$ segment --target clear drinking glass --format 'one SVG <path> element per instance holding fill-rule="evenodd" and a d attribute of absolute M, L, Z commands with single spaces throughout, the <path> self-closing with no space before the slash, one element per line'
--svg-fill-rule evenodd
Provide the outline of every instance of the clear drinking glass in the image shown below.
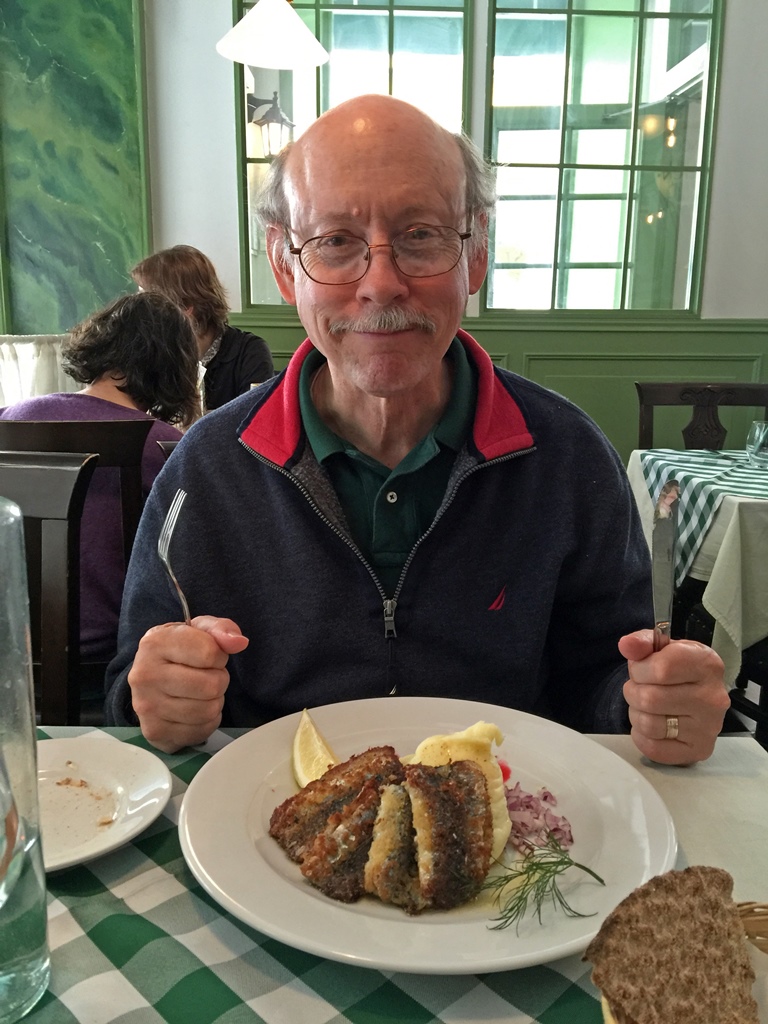
<path fill-rule="evenodd" d="M 757 420 L 752 422 L 748 435 L 746 445 L 746 452 L 751 465 L 758 468 L 768 469 L 768 421 Z"/>
<path fill-rule="evenodd" d="M 50 973 L 46 920 L 46 889 L 39 826 L 35 729 L 30 647 L 28 599 L 21 513 L 15 504 L 0 497 L 0 1024 L 14 1024 L 36 1004 L 47 988 Z"/>

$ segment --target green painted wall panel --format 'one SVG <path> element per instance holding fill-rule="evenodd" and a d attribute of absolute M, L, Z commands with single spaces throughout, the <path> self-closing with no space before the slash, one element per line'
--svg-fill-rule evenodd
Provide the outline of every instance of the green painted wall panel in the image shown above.
<path fill-rule="evenodd" d="M 138 0 L 80 0 L 76 5 L 54 0 L 2 0 L 0 15 L 0 147 L 4 216 L 2 240 L 7 333 L 53 333 L 62 331 L 131 286 L 127 270 L 146 252 L 148 235 L 141 78 L 143 63 Z"/>

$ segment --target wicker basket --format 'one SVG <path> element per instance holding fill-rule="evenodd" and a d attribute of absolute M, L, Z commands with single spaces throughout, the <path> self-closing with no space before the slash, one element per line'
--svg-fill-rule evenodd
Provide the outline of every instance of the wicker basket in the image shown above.
<path fill-rule="evenodd" d="M 768 903 L 742 902 L 737 905 L 749 941 L 763 953 L 768 953 Z"/>

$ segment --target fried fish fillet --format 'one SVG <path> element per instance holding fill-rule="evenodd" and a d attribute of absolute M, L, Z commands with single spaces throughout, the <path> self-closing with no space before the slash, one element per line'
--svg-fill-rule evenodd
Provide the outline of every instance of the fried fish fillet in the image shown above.
<path fill-rule="evenodd" d="M 367 892 L 414 915 L 427 908 L 450 909 L 476 896 L 490 867 L 493 838 L 493 820 L 485 773 L 475 761 L 465 760 L 438 766 L 414 764 L 403 767 L 392 746 L 374 747 L 333 768 L 275 809 L 270 820 L 270 834 L 299 865 L 303 876 L 330 898 L 351 903 Z"/>
<path fill-rule="evenodd" d="M 417 913 L 426 907 L 421 891 L 417 864 L 411 800 L 404 786 L 392 784 L 382 790 L 378 816 L 374 825 L 372 841 L 365 869 L 364 880 L 366 892 L 376 895 L 384 902 L 401 906 L 410 914 Z"/>
<path fill-rule="evenodd" d="M 310 783 L 275 809 L 271 815 L 269 833 L 294 861 L 301 862 L 307 849 L 326 828 L 331 816 L 339 813 L 358 796 L 367 782 L 374 781 L 378 789 L 387 784 L 401 782 L 404 777 L 403 768 L 393 747 L 381 746 L 372 748 L 332 767 L 319 779 Z"/>
<path fill-rule="evenodd" d="M 303 875 L 329 897 L 344 902 L 354 902 L 365 893 L 364 874 L 380 802 L 380 788 L 377 780 L 372 779 L 366 782 L 356 797 L 339 811 L 330 816 L 323 831 L 318 834 L 311 843 L 305 845 L 300 867 Z"/>
<path fill-rule="evenodd" d="M 406 778 L 404 787 L 410 798 L 415 836 L 416 859 L 421 897 L 426 906 L 442 909 L 455 907 L 477 895 L 489 870 L 493 840 L 493 823 L 485 776 L 480 767 L 473 761 L 465 760 L 438 766 L 411 764 L 405 767 Z"/>

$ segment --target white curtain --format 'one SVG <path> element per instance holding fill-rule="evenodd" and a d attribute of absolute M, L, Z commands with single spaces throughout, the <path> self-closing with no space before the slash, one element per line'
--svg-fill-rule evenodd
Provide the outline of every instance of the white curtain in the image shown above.
<path fill-rule="evenodd" d="M 63 391 L 74 392 L 83 386 L 66 375 L 61 368 L 60 357 L 61 344 L 66 334 L 49 335 L 0 335 L 0 408 L 11 405 L 26 398 Z"/>

